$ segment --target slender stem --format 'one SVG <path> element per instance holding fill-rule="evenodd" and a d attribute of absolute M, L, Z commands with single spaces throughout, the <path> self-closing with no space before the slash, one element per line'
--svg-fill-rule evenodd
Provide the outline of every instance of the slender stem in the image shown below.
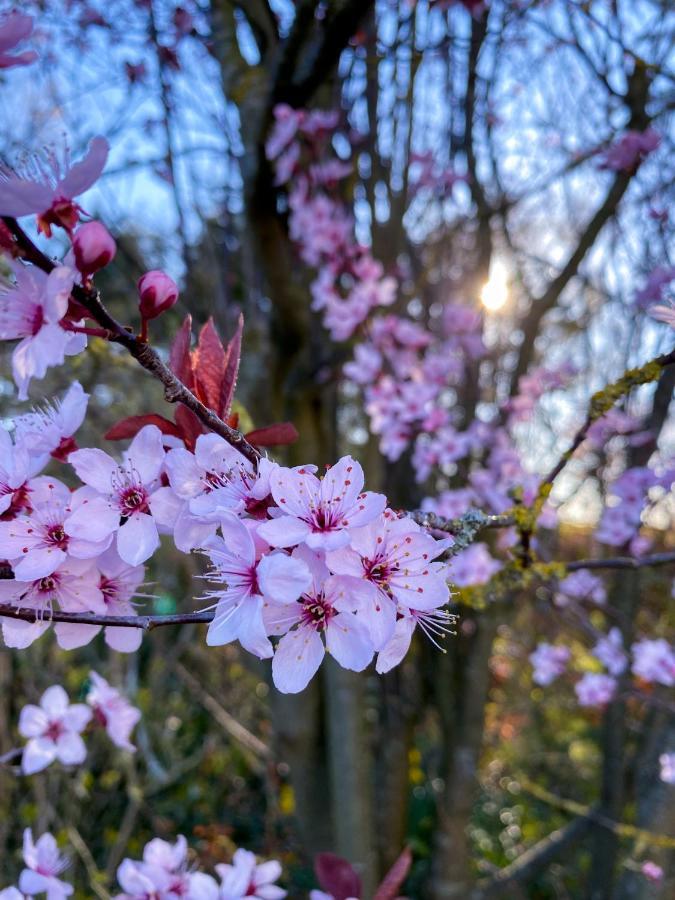
<path fill-rule="evenodd" d="M 37 613 L 32 609 L 21 609 L 9 604 L 0 604 L 0 617 L 30 622 L 42 621 L 104 626 L 135 628 L 150 631 L 158 627 L 174 625 L 195 624 L 209 624 L 214 618 L 214 611 L 207 611 L 166 615 L 113 616 L 90 613 L 71 613 L 53 610 Z M 570 562 L 565 564 L 569 572 L 581 569 L 634 569 L 675 564 L 675 552 L 650 555 L 636 559 L 625 557 L 602 559 L 588 559 Z M 11 577 L 11 573 L 0 570 L 0 578 Z"/>
<path fill-rule="evenodd" d="M 259 451 L 247 441 L 242 433 L 226 424 L 214 411 L 206 407 L 174 374 L 151 346 L 134 335 L 111 315 L 102 303 L 99 293 L 95 289 L 74 285 L 72 292 L 74 298 L 109 335 L 108 339 L 124 346 L 137 362 L 164 385 L 165 399 L 171 403 L 181 402 L 192 411 L 209 430 L 220 435 L 256 467 L 260 457 Z M 14 218 L 3 216 L 2 220 L 11 232 L 22 257 L 48 274 L 57 266 L 32 241 Z"/>
<path fill-rule="evenodd" d="M 21 609 L 8 604 L 0 604 L 0 616 L 30 622 L 42 621 L 49 622 L 135 628 L 139 628 L 145 631 L 150 631 L 157 627 L 171 625 L 194 624 L 210 623 L 215 615 L 213 611 L 166 615 L 113 616 L 88 613 L 70 613 L 54 610 L 37 613 L 31 609 Z"/>
<path fill-rule="evenodd" d="M 585 421 L 574 437 L 572 442 L 567 451 L 563 454 L 555 465 L 542 481 L 539 490 L 540 494 L 544 488 L 550 486 L 565 467 L 573 455 L 586 438 L 591 427 L 601 416 L 598 415 L 591 409 Z M 675 364 L 675 349 L 668 353 L 656 358 L 652 362 L 663 368 Z M 619 399 L 618 395 L 615 401 Z"/>
<path fill-rule="evenodd" d="M 94 337 L 98 337 L 106 340 L 110 340 L 110 333 L 105 329 L 86 326 L 80 326 L 68 321 L 61 323 L 64 330 L 75 333 L 85 334 Z"/>
<path fill-rule="evenodd" d="M 618 557 L 603 559 L 584 559 L 570 562 L 565 564 L 568 572 L 575 571 L 581 569 L 636 569 L 666 565 L 675 564 L 675 552 L 665 552 L 637 558 L 627 557 Z"/>

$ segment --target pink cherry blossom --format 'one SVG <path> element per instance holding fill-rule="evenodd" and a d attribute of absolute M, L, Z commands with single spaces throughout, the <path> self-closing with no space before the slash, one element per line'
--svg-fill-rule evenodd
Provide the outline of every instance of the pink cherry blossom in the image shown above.
<path fill-rule="evenodd" d="M 37 59 L 37 52 L 28 50 L 17 54 L 9 53 L 30 36 L 33 30 L 33 17 L 16 12 L 11 12 L 0 21 L 0 69 L 29 65 Z"/>
<path fill-rule="evenodd" d="M 287 104 L 277 104 L 274 109 L 274 124 L 271 130 L 265 146 L 267 158 L 271 160 L 276 159 L 295 137 L 304 115 L 303 111 L 294 109 Z"/>
<path fill-rule="evenodd" d="M 0 890 L 0 900 L 24 900 L 25 896 L 19 889 L 13 886 Z"/>
<path fill-rule="evenodd" d="M 296 693 L 303 690 L 319 668 L 327 650 L 342 667 L 355 671 L 362 671 L 372 659 L 373 647 L 366 627 L 354 611 L 362 602 L 372 602 L 371 593 L 372 587 L 361 579 L 348 576 L 331 577 L 328 569 L 318 554 L 303 545 L 292 552 L 292 558 L 304 562 L 311 575 L 311 582 L 300 598 L 282 603 L 271 603 L 265 610 L 264 617 L 267 627 L 275 634 L 285 633 L 277 645 L 272 665 L 272 674 L 275 685 L 282 693 Z"/>
<path fill-rule="evenodd" d="M 580 705 L 586 707 L 603 707 L 613 698 L 616 688 L 616 680 L 612 677 L 608 675 L 595 673 L 586 673 L 582 677 L 575 685 L 574 689 Z"/>
<path fill-rule="evenodd" d="M 31 704 L 22 707 L 19 720 L 19 733 L 28 740 L 22 755 L 22 772 L 27 775 L 41 771 L 57 759 L 65 765 L 75 765 L 83 762 L 86 756 L 86 748 L 80 735 L 90 720 L 92 714 L 90 709 L 82 704 L 70 704 L 65 690 L 58 684 L 47 689 L 42 696 L 39 707 Z"/>
<path fill-rule="evenodd" d="M 363 491 L 364 477 L 361 465 L 349 456 L 344 456 L 320 479 L 306 469 L 295 470 L 279 467 L 270 476 L 271 493 L 282 514 L 259 527 L 258 532 L 272 546 L 289 547 L 305 542 L 310 548 L 329 550 L 348 545 L 350 538 L 350 529 L 365 525 L 375 519 L 384 509 L 387 500 L 383 495 Z"/>
<path fill-rule="evenodd" d="M 264 517 L 270 491 L 269 475 L 276 465 L 262 458 L 257 474 L 246 459 L 221 437 L 215 434 L 208 434 L 197 437 L 194 454 L 182 447 L 173 449 L 167 453 L 165 466 L 171 488 L 175 496 L 173 500 L 167 495 L 166 487 L 157 498 L 157 502 L 174 505 L 172 522 L 175 545 L 184 552 L 203 546 L 209 536 L 214 534 L 221 511 L 230 511 Z"/>
<path fill-rule="evenodd" d="M 243 647 L 261 658 L 272 657 L 272 651 L 263 620 L 264 602 L 290 603 L 298 599 L 310 584 L 310 574 L 305 563 L 282 552 L 260 555 L 251 532 L 244 523 L 231 514 L 224 513 L 221 520 L 221 536 L 215 536 L 204 550 L 214 565 L 208 580 L 222 583 L 224 588 L 208 592 L 208 596 L 216 600 L 214 619 L 209 626 L 207 640 L 208 645 L 221 645 L 237 639 Z"/>
<path fill-rule="evenodd" d="M 528 657 L 533 667 L 533 681 L 537 684 L 544 686 L 549 685 L 564 672 L 571 655 L 569 648 L 562 646 L 556 646 L 543 642 L 538 644 L 536 650 Z"/>
<path fill-rule="evenodd" d="M 91 142 L 88 152 L 78 163 L 71 164 L 67 150 L 61 160 L 53 149 L 41 158 L 35 156 L 23 171 L 16 173 L 7 169 L 0 171 L 0 215 L 16 217 L 38 214 L 39 229 L 50 238 L 52 226 L 59 225 L 70 231 L 74 230 L 82 210 L 73 199 L 90 188 L 100 176 L 106 163 L 108 152 L 108 142 L 102 137 L 95 137 Z"/>
<path fill-rule="evenodd" d="M 94 720 L 102 725 L 115 745 L 131 752 L 135 752 L 135 747 L 129 740 L 131 732 L 141 717 L 141 711 L 132 705 L 123 695 L 93 670 L 89 675 L 92 685 L 86 697 L 87 704 L 92 708 Z"/>
<path fill-rule="evenodd" d="M 638 306 L 644 309 L 648 307 L 652 303 L 661 301 L 665 292 L 673 280 L 675 280 L 675 266 L 660 266 L 651 271 L 643 288 L 638 291 L 635 296 L 635 301 Z"/>
<path fill-rule="evenodd" d="M 642 874 L 651 882 L 660 882 L 663 878 L 664 872 L 662 868 L 652 861 L 647 860 L 642 864 L 641 869 Z"/>
<path fill-rule="evenodd" d="M 466 549 L 456 554 L 450 561 L 449 578 L 450 582 L 460 587 L 465 587 L 487 583 L 502 566 L 500 562 L 492 558 L 486 544 L 479 542 L 473 544 Z"/>
<path fill-rule="evenodd" d="M 48 368 L 62 364 L 66 355 L 75 355 L 86 347 L 86 335 L 69 331 L 62 327 L 62 321 L 67 313 L 69 296 L 74 282 L 73 271 L 65 266 L 56 266 L 48 276 L 36 267 L 27 267 L 17 262 L 13 268 L 16 285 L 5 287 L 0 296 L 0 340 L 20 340 L 12 355 L 12 372 L 21 400 L 27 399 L 28 387 L 32 378 L 43 378 Z"/>
<path fill-rule="evenodd" d="M 598 605 L 604 605 L 606 601 L 606 590 L 602 579 L 594 575 L 588 569 L 581 569 L 570 574 L 560 581 L 558 587 L 558 592 L 555 597 L 556 603 L 561 606 L 567 605 L 569 598 L 587 600 Z"/>
<path fill-rule="evenodd" d="M 70 454 L 69 461 L 82 481 L 91 489 L 65 525 L 67 534 L 73 537 L 89 536 L 89 540 L 103 540 L 116 533 L 116 546 L 120 557 L 131 566 L 137 566 L 149 558 L 159 545 L 158 523 L 153 516 L 153 493 L 158 488 L 165 455 L 161 431 L 154 425 L 146 425 L 140 430 L 123 456 L 121 466 L 104 451 L 97 449 L 81 449 Z"/>
<path fill-rule="evenodd" d="M 613 627 L 609 632 L 607 636 L 602 637 L 596 644 L 592 651 L 593 655 L 604 665 L 611 676 L 619 676 L 626 668 L 628 660 L 625 652 L 623 648 L 623 639 L 620 631 L 617 627 Z"/>
<path fill-rule="evenodd" d="M 95 566 L 88 572 L 88 578 L 97 580 L 87 594 L 79 599 L 79 605 L 73 600 L 62 605 L 69 612 L 94 611 L 105 616 L 133 616 L 137 614 L 131 599 L 136 593 L 145 576 L 145 566 L 130 566 L 120 558 L 114 547 L 110 547 L 95 559 Z M 59 646 L 68 650 L 86 646 L 101 630 L 102 626 L 70 622 L 59 622 L 54 626 Z M 142 641 L 142 629 L 109 625 L 103 627 L 105 642 L 110 648 L 119 652 L 130 653 L 138 649 Z"/>
<path fill-rule="evenodd" d="M 661 143 L 661 137 L 652 127 L 642 132 L 630 130 L 623 135 L 602 154 L 600 168 L 618 171 L 633 172 L 647 156 L 655 150 Z"/>
<path fill-rule="evenodd" d="M 249 851 L 240 848 L 235 851 L 231 864 L 219 864 L 215 868 L 221 880 L 220 896 L 221 900 L 244 900 L 249 897 L 255 900 L 281 900 L 285 897 L 287 892 L 279 887 L 275 883 L 281 875 L 281 865 L 275 860 L 271 860 L 258 864 L 255 855 Z"/>
<path fill-rule="evenodd" d="M 20 512 L 30 510 L 30 503 L 31 485 L 29 480 L 40 471 L 43 465 L 43 459 L 37 458 L 32 454 L 25 441 L 19 438 L 14 444 L 9 434 L 4 428 L 0 427 L 0 516 L 4 519 L 12 519 Z"/>
<path fill-rule="evenodd" d="M 671 784 L 675 784 L 675 753 L 664 753 L 659 756 L 660 772 L 660 779 L 666 783 Z"/>
<path fill-rule="evenodd" d="M 125 892 L 117 896 L 116 900 L 154 900 L 184 897 L 198 899 L 191 891 L 191 881 L 192 875 L 188 872 L 187 843 L 183 836 L 179 836 L 173 845 L 159 838 L 152 839 L 144 848 L 142 863 L 125 859 L 118 868 L 117 874 L 118 882 Z"/>
<path fill-rule="evenodd" d="M 23 856 L 26 867 L 21 873 L 19 881 L 19 888 L 23 894 L 30 895 L 46 893 L 48 900 L 60 900 L 73 894 L 74 889 L 58 877 L 68 866 L 68 860 L 60 854 L 56 840 L 49 832 L 44 834 L 34 843 L 31 829 L 26 828 L 24 832 L 23 845 Z"/>
<path fill-rule="evenodd" d="M 0 544 L 4 555 L 12 565 L 15 577 L 20 581 L 33 581 L 50 575 L 70 557 L 81 559 L 90 559 L 97 556 L 105 550 L 110 541 L 109 537 L 96 542 L 70 536 L 67 532 L 67 525 L 73 510 L 78 508 L 82 495 L 72 495 L 67 487 L 56 479 L 42 477 L 33 481 L 32 496 L 33 510 L 19 515 L 9 522 L 0 522 Z"/>
<path fill-rule="evenodd" d="M 50 626 L 48 615 L 55 605 L 65 611 L 78 612 L 85 610 L 104 615 L 106 610 L 102 593 L 99 589 L 99 573 L 93 561 L 69 559 L 50 574 L 34 581 L 21 581 L 17 579 L 0 579 L 0 602 L 11 604 L 18 609 L 35 611 L 35 621 L 29 622 L 4 616 L 1 620 L 3 637 L 7 646 L 15 648 L 25 648 L 42 635 Z M 59 625 L 55 630 L 59 638 Z"/>
<path fill-rule="evenodd" d="M 334 574 L 361 578 L 377 589 L 365 595 L 357 611 L 369 630 L 375 649 L 380 650 L 392 637 L 396 623 L 397 611 L 404 613 L 413 610 L 430 612 L 443 606 L 449 601 L 448 565 L 432 561 L 448 546 L 449 541 L 436 541 L 409 519 L 399 519 L 392 511 L 388 511 L 368 525 L 351 531 L 349 546 L 327 553 L 327 565 Z"/>
<path fill-rule="evenodd" d="M 409 649 L 415 629 L 419 627 L 437 649 L 444 650 L 440 642 L 449 634 L 457 634 L 453 629 L 458 617 L 444 609 L 419 610 L 415 609 L 407 609 L 399 607 L 399 617 L 396 622 L 392 636 L 382 647 L 377 656 L 376 671 L 380 674 L 388 672 L 402 661 Z"/>
<path fill-rule="evenodd" d="M 655 682 L 667 686 L 675 686 L 675 653 L 666 639 L 651 639 L 645 638 L 631 645 L 632 660 L 632 673 L 648 682 Z"/>
<path fill-rule="evenodd" d="M 158 887 L 150 875 L 146 874 L 143 863 L 134 861 L 126 858 L 119 866 L 117 872 L 117 880 L 124 893 L 115 895 L 115 900 L 155 900 L 158 895 L 156 888 Z"/>
<path fill-rule="evenodd" d="M 73 436 L 83 423 L 86 413 L 89 396 L 78 382 L 74 381 L 62 399 L 45 404 L 31 412 L 15 418 L 15 431 L 17 438 L 27 447 L 31 454 L 47 457 L 51 455 L 60 460 L 65 460 L 70 452 L 76 448 Z"/>
<path fill-rule="evenodd" d="M 441 491 L 436 497 L 428 497 L 423 500 L 421 505 L 421 509 L 427 512 L 431 512 L 443 518 L 453 519 L 461 516 L 467 512 L 476 502 L 475 496 L 471 490 L 467 488 L 448 490 Z"/>

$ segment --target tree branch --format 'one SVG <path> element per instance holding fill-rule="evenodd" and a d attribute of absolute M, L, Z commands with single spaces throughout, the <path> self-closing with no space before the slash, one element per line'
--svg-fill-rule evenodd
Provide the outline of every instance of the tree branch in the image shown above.
<path fill-rule="evenodd" d="M 480 899 L 502 896 L 506 893 L 510 896 L 515 884 L 527 882 L 545 869 L 564 852 L 579 842 L 588 832 L 591 826 L 591 819 L 586 816 L 581 816 L 549 834 L 523 853 L 513 862 L 496 873 L 489 879 L 478 883 Z"/>
<path fill-rule="evenodd" d="M 49 622 L 132 628 L 139 628 L 148 633 L 158 627 L 191 624 L 209 624 L 214 618 L 214 611 L 204 611 L 166 615 L 113 616 L 86 612 L 73 613 L 54 610 L 38 613 L 33 609 L 22 609 L 9 604 L 0 604 L 0 617 L 29 622 Z M 621 557 L 602 559 L 585 559 L 562 563 L 569 572 L 581 569 L 627 569 L 631 570 L 675 564 L 675 551 L 655 554 L 639 558 Z M 481 528 L 506 527 L 508 517 L 492 516 L 477 513 L 475 519 L 482 518 L 483 524 L 476 529 L 476 533 Z M 450 526 L 462 520 L 447 520 L 439 519 L 431 514 L 423 513 L 410 516 L 415 520 L 415 516 L 430 516 L 432 520 L 444 527 L 438 528 L 438 524 L 425 526 L 433 529 L 450 531 Z M 11 570 L 5 569 L 0 572 L 0 578 L 11 578 Z"/>
<path fill-rule="evenodd" d="M 71 295 L 107 333 L 110 341 L 122 345 L 140 365 L 163 384 L 165 399 L 171 403 L 181 403 L 190 409 L 209 430 L 221 436 L 256 467 L 260 457 L 259 451 L 247 441 L 242 433 L 226 424 L 218 415 L 202 403 L 174 374 L 150 345 L 137 337 L 126 327 L 113 318 L 102 303 L 99 293 L 94 289 L 75 284 Z M 32 241 L 14 218 L 2 216 L 2 220 L 11 232 L 23 258 L 48 274 L 57 266 Z"/>

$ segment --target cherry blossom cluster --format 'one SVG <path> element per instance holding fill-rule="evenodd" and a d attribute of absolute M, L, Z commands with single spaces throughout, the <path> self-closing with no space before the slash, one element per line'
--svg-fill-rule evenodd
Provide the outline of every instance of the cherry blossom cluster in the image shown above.
<path fill-rule="evenodd" d="M 2 631 L 6 645 L 25 649 L 50 627 L 49 614 L 55 609 L 71 613 L 91 612 L 102 615 L 125 616 L 136 614 L 131 600 L 144 580 L 145 568 L 135 560 L 145 552 L 123 538 L 113 544 L 122 520 L 119 507 L 113 515 L 108 507 L 106 521 L 90 517 L 88 510 L 100 494 L 85 484 L 73 491 L 57 478 L 40 474 L 51 459 L 64 462 L 78 453 L 73 436 L 84 420 L 88 396 L 76 381 L 61 400 L 15 419 L 13 437 L 4 429 L 0 429 L 0 553 L 11 565 L 13 577 L 0 579 L 0 603 L 35 611 L 35 620 L 30 622 L 3 616 Z M 101 626 L 64 622 L 54 624 L 58 644 L 67 650 L 88 644 L 101 630 Z M 142 634 L 134 628 L 105 627 L 105 642 L 116 651 L 131 652 L 139 647 Z M 121 491 L 127 471 L 109 458 L 107 488 L 114 501 L 122 494 L 113 494 L 112 474 Z M 143 444 L 141 439 L 125 456 L 125 463 L 136 473 L 134 452 L 143 455 Z M 139 461 L 142 472 L 147 460 Z M 127 526 L 133 515 L 123 519 Z"/>
<path fill-rule="evenodd" d="M 19 732 L 26 742 L 21 755 L 21 770 L 24 775 L 30 775 L 43 770 L 56 760 L 67 767 L 82 764 L 86 757 L 86 747 L 81 734 L 91 725 L 98 725 L 104 728 L 112 742 L 117 746 L 129 752 L 135 752 L 135 747 L 130 741 L 131 732 L 141 717 L 140 711 L 95 671 L 90 673 L 90 686 L 85 703 L 70 704 L 66 691 L 59 685 L 52 686 L 43 693 L 39 705 L 28 704 L 21 710 L 18 726 Z"/>
<path fill-rule="evenodd" d="M 435 540 L 407 517 L 400 518 L 387 507 L 384 495 L 363 491 L 364 477 L 360 464 L 346 455 L 319 479 L 311 466 L 288 469 L 264 460 L 255 476 L 224 442 L 200 436 L 193 456 L 178 448 L 167 453 L 170 488 L 186 504 L 177 515 L 202 516 L 213 535 L 198 537 L 212 565 L 208 578 L 214 585 L 208 593 L 216 613 L 206 638 L 209 645 L 236 641 L 260 658 L 273 657 L 272 670 L 275 686 L 284 693 L 302 691 L 319 667 L 327 650 L 343 668 L 363 670 L 377 652 L 377 671 L 384 672 L 401 662 L 417 624 L 434 642 L 450 628 L 455 618 L 444 609 L 449 599 L 447 564 L 435 560 L 448 548 L 450 540 Z M 178 534 L 176 543 L 194 539 Z M 274 650 L 269 637 L 280 637 Z M 208 463 L 201 452 L 210 449 Z"/>
<path fill-rule="evenodd" d="M 235 850 L 230 863 L 214 865 L 215 876 L 200 870 L 190 858 L 188 845 L 184 836 L 180 835 L 173 843 L 155 837 L 144 846 L 141 860 L 125 858 L 117 869 L 117 882 L 121 892 L 114 895 L 114 900 L 237 900 L 282 900 L 288 893 L 277 884 L 282 874 L 282 867 L 277 860 L 258 861 L 253 852 L 240 848 Z M 35 842 L 31 830 L 25 829 L 23 844 L 23 858 L 25 867 L 20 875 L 18 887 L 12 886 L 0 891 L 0 900 L 24 900 L 45 892 L 50 900 L 63 900 L 74 893 L 74 887 L 61 877 L 70 864 L 68 859 L 60 850 L 53 834 L 45 833 Z M 319 853 L 314 862 L 315 874 L 321 889 L 309 890 L 309 900 L 360 900 L 363 896 L 360 877 L 348 861 L 331 853 Z M 375 896 L 393 896 L 405 879 L 412 861 L 412 854 L 406 848 L 390 869 Z"/>
<path fill-rule="evenodd" d="M 644 539 L 637 537 L 642 523 L 642 513 L 651 491 L 656 488 L 669 491 L 675 479 L 675 468 L 671 466 L 658 472 L 650 466 L 628 468 L 611 484 L 609 501 L 605 506 L 596 534 L 597 541 L 617 547 L 632 542 L 635 554 L 643 552 L 649 546 Z"/>
<path fill-rule="evenodd" d="M 378 652 L 377 670 L 386 671 L 402 659 L 417 624 L 433 638 L 448 629 L 453 617 L 444 610 L 449 598 L 447 565 L 435 561 L 450 541 L 435 541 L 409 518 L 400 518 L 386 507 L 386 497 L 365 491 L 362 466 L 345 456 L 319 480 L 312 466 L 288 469 L 262 458 L 257 469 L 219 435 L 202 433 L 196 440 L 193 452 L 152 424 L 141 428 L 119 461 L 97 448 L 76 448 L 73 434 L 84 419 L 87 397 L 76 383 L 61 402 L 16 420 L 13 437 L 2 431 L 3 521 L 0 523 L 0 546 L 14 577 L 0 581 L 0 598 L 18 609 L 35 610 L 35 621 L 2 617 L 3 635 L 8 646 L 26 647 L 49 627 L 51 610 L 135 616 L 132 599 L 144 579 L 144 564 L 160 546 L 160 534 L 171 534 L 179 551 L 204 550 L 212 565 L 209 594 L 215 614 L 206 638 L 211 645 L 235 641 L 262 659 L 273 655 L 271 635 L 280 638 L 273 661 L 273 678 L 281 691 L 300 691 L 314 675 L 327 649 L 343 667 L 363 670 Z M 54 626 L 59 644 L 66 649 L 85 645 L 100 631 L 100 625 L 60 621 Z M 104 638 L 115 650 L 132 651 L 140 644 L 140 630 L 107 625 Z M 72 491 L 56 478 L 37 474 L 52 457 L 67 461 L 82 485 Z"/>
<path fill-rule="evenodd" d="M 231 864 L 219 864 L 215 868 L 218 878 L 196 870 L 188 859 L 188 845 L 184 837 L 180 835 L 174 844 L 158 838 L 151 840 L 144 848 L 142 860 L 137 862 L 127 858 L 120 865 L 117 872 L 117 880 L 122 892 L 115 895 L 117 900 L 169 900 L 179 897 L 189 900 L 282 900 L 287 892 L 275 884 L 281 874 L 281 865 L 275 860 L 258 863 L 254 854 L 244 849 L 237 849 L 234 853 Z M 61 877 L 68 866 L 68 859 L 60 852 L 54 835 L 46 833 L 34 842 L 31 829 L 24 831 L 23 856 L 25 867 L 19 877 L 18 887 L 13 886 L 0 891 L 0 900 L 22 900 L 46 893 L 51 900 L 62 900 L 74 893 L 74 887 Z"/>
<path fill-rule="evenodd" d="M 122 893 L 116 894 L 116 900 L 146 900 L 151 897 L 160 900 L 181 897 L 187 900 L 243 900 L 248 897 L 260 900 L 282 900 L 288 893 L 275 884 L 281 875 L 281 865 L 275 860 L 258 863 L 254 854 L 244 849 L 238 849 L 234 852 L 231 864 L 219 864 L 215 866 L 216 877 L 197 870 L 189 863 L 187 840 L 180 835 L 173 845 L 158 838 L 153 839 L 145 846 L 141 862 L 125 858 L 118 868 L 117 877 Z"/>
<path fill-rule="evenodd" d="M 629 666 L 634 677 L 640 683 L 672 687 L 675 683 L 675 649 L 663 638 L 656 639 L 642 638 L 631 645 L 629 654 L 624 648 L 621 631 L 614 626 L 606 635 L 600 636 L 590 654 L 598 668 L 605 671 L 587 671 L 576 681 L 574 688 L 579 704 L 586 707 L 602 707 L 615 697 L 619 678 Z M 529 657 L 533 670 L 533 682 L 547 687 L 557 678 L 565 673 L 572 656 L 571 650 L 565 646 L 541 642 Z"/>
<path fill-rule="evenodd" d="M 338 113 L 331 112 L 295 110 L 282 103 L 275 108 L 275 124 L 266 146 L 267 157 L 275 163 L 276 182 L 279 186 L 294 180 L 288 195 L 290 235 L 298 244 L 301 257 L 307 264 L 318 269 L 318 275 L 311 287 L 314 309 L 323 311 L 324 323 L 336 340 L 348 339 L 366 318 L 373 307 L 391 305 L 396 298 L 397 284 L 396 279 L 385 275 L 381 264 L 374 259 L 368 249 L 355 242 L 353 219 L 335 193 L 337 184 L 351 172 L 351 166 L 336 159 L 322 160 L 325 145 L 338 123 Z"/>

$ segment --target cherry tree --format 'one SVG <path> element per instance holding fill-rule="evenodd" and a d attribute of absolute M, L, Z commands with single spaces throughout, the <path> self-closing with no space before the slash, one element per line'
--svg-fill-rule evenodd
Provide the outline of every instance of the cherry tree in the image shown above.
<path fill-rule="evenodd" d="M 413 3 L 188 4 L 130 1 L 128 30 L 101 5 L 49 3 L 34 16 L 9 10 L 0 22 L 0 62 L 16 92 L 45 64 L 55 97 L 68 89 L 55 73 L 109 59 L 122 79 L 121 119 L 71 153 L 64 138 L 7 150 L 0 174 L 3 266 L 0 325 L 18 401 L 0 444 L 0 614 L 4 643 L 18 655 L 53 640 L 67 652 L 103 641 L 114 653 L 143 654 L 163 629 L 181 627 L 182 640 L 234 651 L 272 686 L 274 751 L 235 721 L 187 669 L 181 677 L 212 715 L 253 754 L 289 768 L 300 840 L 310 855 L 331 845 L 345 857 L 317 856 L 315 897 L 396 897 L 412 865 L 405 843 L 410 757 L 426 715 L 440 735 L 438 757 L 428 762 L 435 817 L 428 891 L 434 896 L 507 896 L 589 842 L 596 861 L 587 879 L 588 897 L 627 897 L 664 881 L 659 848 L 667 847 L 672 713 L 664 691 L 675 683 L 675 653 L 663 631 L 663 593 L 643 606 L 640 573 L 656 577 L 675 562 L 664 535 L 672 519 L 673 454 L 667 419 L 675 378 L 667 230 L 667 46 L 633 14 L 604 4 Z M 520 842 L 502 868 L 475 861 L 470 835 L 483 751 L 490 751 L 490 693 L 507 677 L 534 682 L 518 703 L 543 702 L 563 684 L 576 714 L 601 721 L 599 787 L 586 806 L 533 783 L 532 796 L 573 815 L 527 850 Z M 157 103 L 160 159 L 139 164 L 170 187 L 174 233 L 158 262 L 109 304 L 105 281 L 126 249 L 113 214 L 96 217 L 83 195 L 95 185 L 130 183 L 133 177 L 122 110 L 139 88 Z M 154 838 L 134 855 L 125 853 L 139 806 L 133 804 L 103 873 L 125 896 L 282 897 L 281 866 L 241 848 L 196 869 L 184 837 Z M 101 725 L 121 753 L 152 755 L 139 710 L 95 671 L 82 705 L 56 684 L 20 712 L 17 729 L 24 744 L 1 757 L 25 777 L 54 766 L 83 766 L 87 731 Z M 217 78 L 221 88 L 209 127 L 226 140 L 208 152 L 228 161 L 226 225 L 210 233 L 201 195 L 213 171 L 189 163 L 196 131 L 190 92 Z M 22 871 L 6 896 L 71 895 L 58 842 L 46 829 L 37 840 L 25 830 Z M 129 360 L 143 389 L 117 422 L 88 416 L 90 396 L 73 374 L 87 357 L 103 360 L 102 386 Z M 141 612 L 148 571 L 161 583 L 166 552 L 190 573 L 180 610 Z M 205 313 L 200 277 L 215 273 L 219 288 L 226 259 L 238 274 L 245 299 L 227 302 L 220 329 Z M 90 878 L 99 865 L 77 829 L 68 832 Z M 482 775 L 528 791 L 527 777 L 507 778 L 496 755 Z M 587 521 L 590 507 L 596 526 L 583 545 L 567 537 L 570 521 Z M 39 387 L 63 368 L 69 389 L 46 401 Z M 230 234 L 227 252 L 210 265 L 213 234 Z M 585 93 L 588 115 L 560 125 Z M 564 92 L 546 70 L 553 65 L 570 72 Z M 63 61 L 56 60 L 48 35 L 61 33 Z M 629 791 L 637 788 L 638 813 L 628 822 Z M 653 22 L 659 3 L 644 2 L 644 15 Z M 329 778 L 330 814 L 322 793 Z"/>

